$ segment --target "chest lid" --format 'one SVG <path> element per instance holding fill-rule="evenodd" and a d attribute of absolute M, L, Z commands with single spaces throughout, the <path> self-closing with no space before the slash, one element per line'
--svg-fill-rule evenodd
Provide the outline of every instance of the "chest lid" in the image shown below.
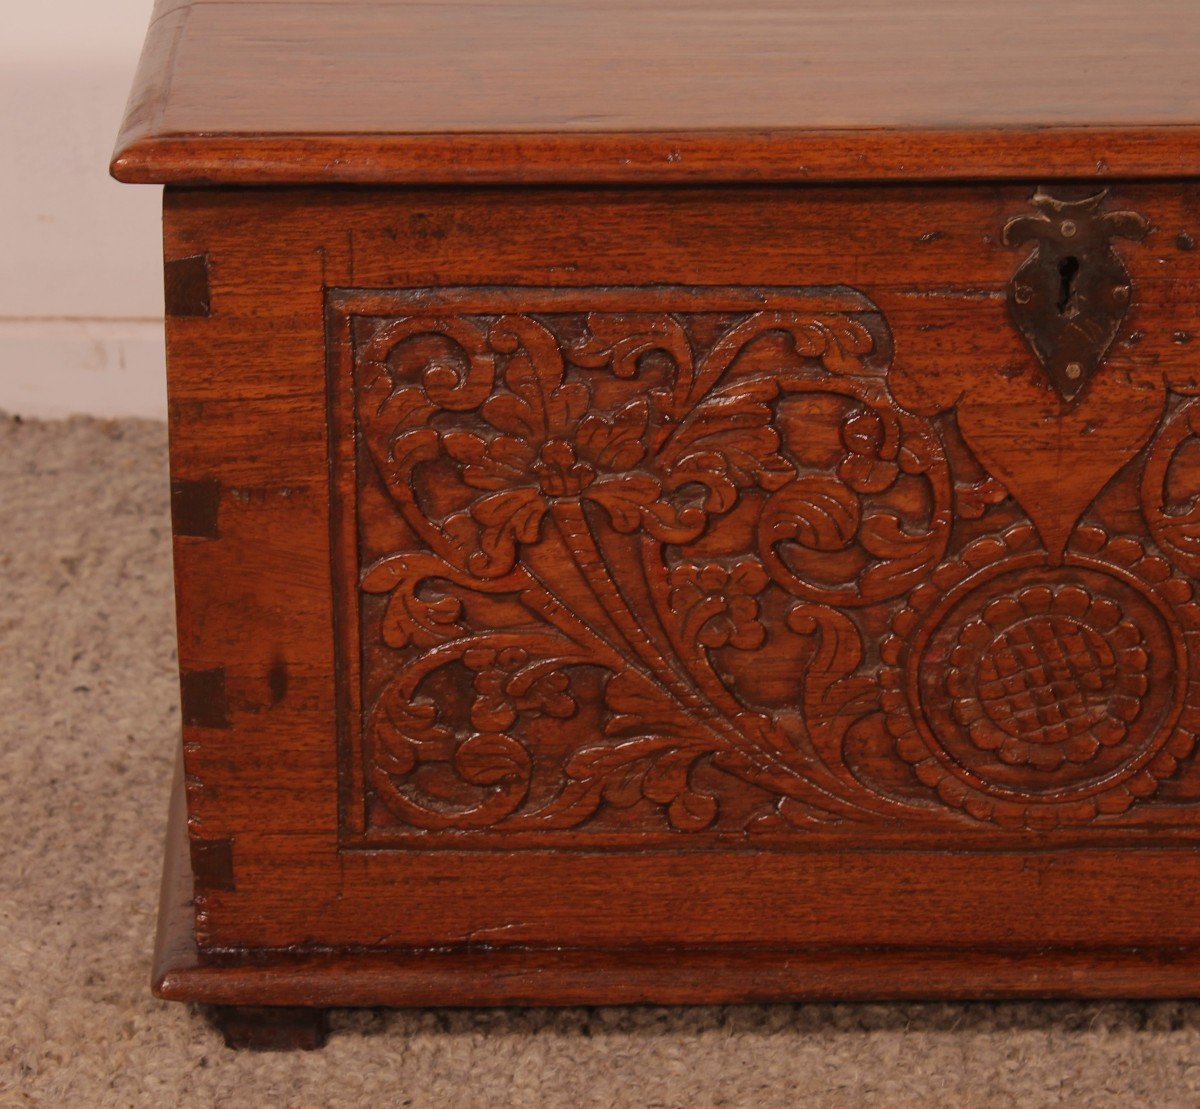
<path fill-rule="evenodd" d="M 241 0 L 158 0 L 111 169 L 123 181 L 193 183 L 550 183 L 1155 177 L 1200 174 L 1200 7 L 1189 0 L 1081 0 L 969 3 L 959 0 L 655 0 Z"/>

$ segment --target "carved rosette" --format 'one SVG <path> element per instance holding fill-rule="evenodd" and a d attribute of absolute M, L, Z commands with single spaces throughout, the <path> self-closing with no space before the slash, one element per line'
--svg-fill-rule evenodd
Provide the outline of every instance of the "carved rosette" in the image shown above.
<path fill-rule="evenodd" d="M 1122 743 L 1142 709 L 1148 689 L 1148 659 L 1141 628 L 1128 619 L 1117 602 L 1090 594 L 1080 581 L 1053 584 L 1021 584 L 1015 593 L 998 596 L 961 628 L 943 685 L 957 722 L 966 727 L 974 746 L 991 751 L 1005 764 L 1055 772 L 1066 763 L 1090 764 L 1104 748 Z"/>
<path fill-rule="evenodd" d="M 1137 800 L 1149 797 L 1193 750 L 1200 716 L 1187 699 L 1198 666 L 1187 636 L 1200 626 L 1192 585 L 1132 538 L 1110 539 L 1094 527 L 1078 529 L 1061 564 L 1050 562 L 1031 527 L 1019 526 L 998 537 L 977 540 L 936 570 L 931 581 L 915 589 L 893 620 L 893 634 L 883 643 L 883 707 L 898 752 L 943 801 L 977 818 L 1004 825 L 1045 829 L 1123 812 Z"/>

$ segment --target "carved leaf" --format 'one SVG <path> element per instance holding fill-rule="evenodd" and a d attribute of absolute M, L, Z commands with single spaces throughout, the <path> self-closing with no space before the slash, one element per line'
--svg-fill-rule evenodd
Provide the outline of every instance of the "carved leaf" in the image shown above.
<path fill-rule="evenodd" d="M 459 622 L 462 612 L 461 600 L 445 595 L 426 598 L 418 595 L 423 582 L 438 578 L 451 580 L 456 576 L 452 567 L 433 556 L 418 551 L 386 557 L 367 569 L 361 578 L 361 588 L 369 594 L 389 593 L 390 597 L 381 627 L 382 638 L 389 646 L 399 649 L 414 643 L 420 647 L 427 647 L 462 633 L 465 629 Z"/>
<path fill-rule="evenodd" d="M 763 547 L 769 547 L 786 539 L 814 550 L 833 551 L 843 549 L 854 539 L 859 527 L 859 502 L 847 487 L 835 478 L 823 475 L 807 475 L 796 480 L 775 494 L 764 508 L 760 522 L 760 532 L 764 538 Z"/>
<path fill-rule="evenodd" d="M 696 762 L 711 753 L 711 747 L 700 744 L 684 744 L 670 737 L 644 736 L 616 747 L 604 746 L 583 749 L 570 759 L 565 768 L 567 774 L 577 785 L 620 807 L 630 807 L 643 798 L 666 808 L 669 823 L 681 831 L 701 830 L 711 824 L 717 814 L 718 804 L 715 795 L 691 787 L 690 777 Z"/>
<path fill-rule="evenodd" d="M 957 485 L 955 491 L 955 506 L 958 515 L 966 519 L 978 519 L 985 515 L 989 507 L 1002 503 L 1009 495 L 1005 486 L 993 478 L 988 476 L 975 483 Z"/>
<path fill-rule="evenodd" d="M 1200 494 L 1192 493 L 1179 501 L 1173 500 L 1170 489 L 1172 468 L 1179 454 L 1190 441 L 1200 437 L 1200 404 L 1191 400 L 1166 421 L 1150 448 L 1141 484 L 1142 511 L 1153 535 L 1168 554 L 1191 575 L 1200 577 Z"/>
<path fill-rule="evenodd" d="M 465 483 L 475 488 L 490 490 L 504 490 L 527 478 L 534 454 L 522 440 L 502 434 L 488 439 L 467 431 L 451 431 L 441 434 L 441 444 L 446 453 L 461 465 L 461 474 Z"/>
<path fill-rule="evenodd" d="M 690 507 L 678 508 L 662 499 L 662 488 L 657 480 L 647 475 L 630 474 L 620 477 L 597 482 L 587 490 L 587 497 L 605 509 L 615 530 L 629 535 L 643 526 L 655 538 L 668 543 L 684 543 L 698 537 L 706 522 L 706 516 L 698 509 Z"/>
<path fill-rule="evenodd" d="M 861 543 L 864 549 L 878 557 L 879 561 L 862 572 L 861 579 L 863 592 L 870 596 L 893 595 L 907 588 L 917 580 L 940 551 L 941 543 L 936 530 L 908 532 L 899 516 L 891 513 L 873 513 L 863 519 L 860 530 Z"/>
<path fill-rule="evenodd" d="M 576 441 L 580 454 L 600 469 L 611 472 L 626 471 L 638 464 L 645 457 L 646 449 L 643 439 L 648 428 L 649 408 L 645 397 L 637 397 L 619 409 L 608 420 L 594 413 L 581 419 Z"/>
<path fill-rule="evenodd" d="M 817 637 L 817 650 L 806 669 L 803 686 L 805 717 L 813 731 L 817 732 L 841 719 L 844 723 L 838 730 L 840 736 L 851 722 L 877 707 L 878 695 L 875 683 L 867 678 L 851 679 L 863 659 L 862 639 L 857 627 L 845 614 L 827 606 L 801 603 L 788 611 L 787 625 L 799 634 Z"/>
<path fill-rule="evenodd" d="M 479 525 L 477 549 L 471 554 L 468 564 L 472 572 L 484 577 L 496 577 L 512 570 L 516 560 L 518 544 L 538 541 L 547 505 L 533 488 L 506 489 L 486 496 L 472 504 L 470 515 Z M 447 523 L 448 530 L 455 524 L 452 520 Z"/>
<path fill-rule="evenodd" d="M 509 780 L 524 780 L 530 773 L 531 765 L 528 751 L 517 741 L 504 734 L 493 733 L 473 735 L 459 745 L 455 754 L 456 768 L 464 780 L 480 786 L 493 786 Z"/>
<path fill-rule="evenodd" d="M 689 371 L 692 360 L 692 351 L 686 332 L 677 320 L 671 316 L 630 314 L 618 316 L 604 313 L 590 313 L 587 318 L 587 333 L 582 340 L 572 345 L 570 351 L 571 360 L 581 366 L 592 368 L 611 367 L 612 374 L 623 379 L 636 376 L 641 358 L 654 351 L 660 351 L 668 356 L 684 374 Z"/>
<path fill-rule="evenodd" d="M 779 453 L 781 438 L 773 423 L 774 413 L 769 402 L 778 397 L 778 386 L 772 381 L 756 381 L 739 386 L 734 392 L 716 394 L 705 400 L 681 424 L 665 445 L 659 460 L 665 472 L 673 473 L 681 469 L 697 474 L 696 479 L 703 485 L 713 458 L 721 458 L 723 475 L 740 488 L 758 484 L 768 489 L 776 489 L 794 476 L 796 468 Z"/>
<path fill-rule="evenodd" d="M 753 803 L 722 806 L 727 781 L 814 814 L 809 821 L 875 818 L 881 804 L 844 764 L 841 747 L 849 720 L 877 705 L 854 622 L 820 603 L 792 608 L 790 632 L 814 636 L 812 659 L 783 628 L 784 595 L 857 607 L 897 593 L 926 571 L 949 526 L 936 512 L 949 494 L 948 472 L 930 425 L 893 405 L 882 379 L 886 351 L 867 362 L 884 327 L 852 296 L 852 316 L 757 310 L 693 323 L 688 315 L 611 313 L 425 317 L 380 324 L 364 349 L 357 412 L 380 479 L 427 551 L 383 554 L 362 573 L 363 592 L 389 594 L 385 616 L 364 633 L 378 638 L 365 659 L 364 690 L 378 690 L 365 743 L 370 817 L 380 828 L 462 832 L 597 828 L 698 833 L 744 816 Z M 788 397 L 787 436 L 797 436 L 797 413 L 829 411 L 827 402 L 790 404 L 802 393 L 833 395 L 848 413 L 840 428 L 845 457 L 819 473 L 782 433 L 777 408 Z M 796 692 L 785 712 L 757 704 L 759 651 L 764 685 L 778 685 L 782 659 L 800 650 Z M 359 538 L 368 547 L 388 531 L 376 520 Z M 932 503 L 926 519 L 904 508 Z M 393 661 L 380 646 L 405 652 Z"/>

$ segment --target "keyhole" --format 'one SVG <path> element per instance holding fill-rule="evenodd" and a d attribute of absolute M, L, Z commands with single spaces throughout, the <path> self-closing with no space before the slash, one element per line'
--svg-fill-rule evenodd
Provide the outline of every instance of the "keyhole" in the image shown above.
<path fill-rule="evenodd" d="M 1065 314 L 1070 306 L 1075 294 L 1075 283 L 1080 266 L 1079 259 L 1074 256 L 1068 256 L 1061 259 L 1058 267 L 1060 278 L 1059 295 L 1057 303 L 1057 308 L 1060 315 Z"/>

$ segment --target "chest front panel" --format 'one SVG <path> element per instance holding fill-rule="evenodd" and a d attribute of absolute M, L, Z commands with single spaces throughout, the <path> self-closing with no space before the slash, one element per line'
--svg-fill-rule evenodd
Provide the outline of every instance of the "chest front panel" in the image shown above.
<path fill-rule="evenodd" d="M 181 658 L 199 938 L 202 946 L 368 945 L 1048 945 L 1195 942 L 1199 770 L 1195 769 L 1198 529 L 1197 194 L 1190 185 L 1131 186 L 1084 205 L 1094 189 L 1023 187 L 432 191 L 182 190 L 167 194 L 167 257 L 181 290 L 169 333 Z"/>

